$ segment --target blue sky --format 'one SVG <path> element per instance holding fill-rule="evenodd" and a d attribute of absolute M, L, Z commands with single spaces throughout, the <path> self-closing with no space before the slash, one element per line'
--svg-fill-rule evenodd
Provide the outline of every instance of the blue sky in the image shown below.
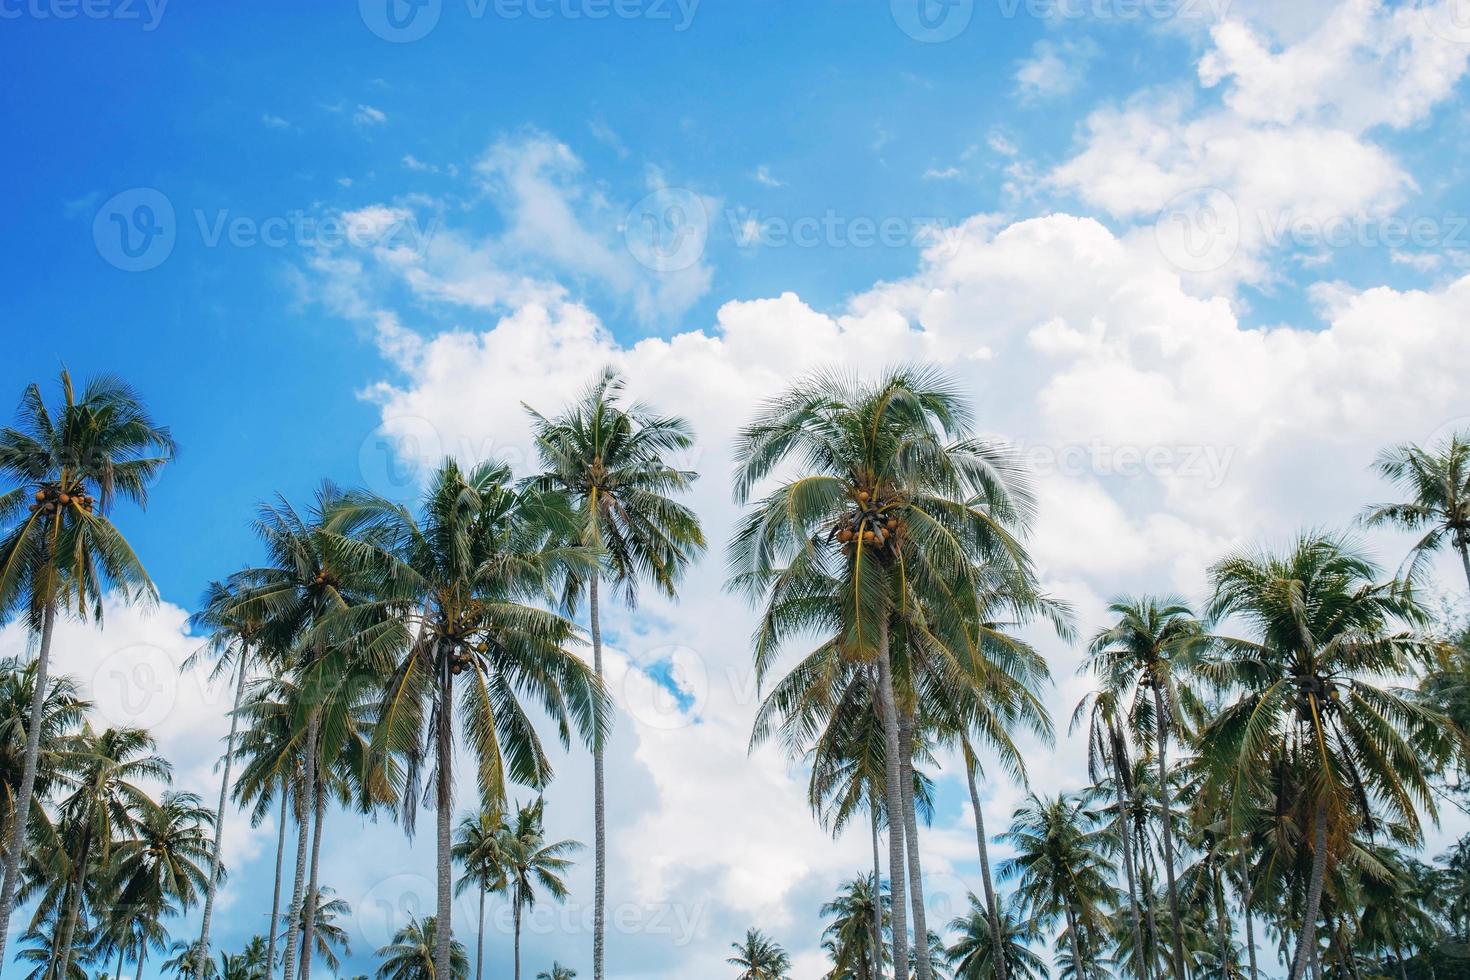
<path fill-rule="evenodd" d="M 1056 591 L 1075 603 L 1084 633 L 1114 590 L 1152 588 L 1199 594 L 1204 564 L 1230 547 L 1316 523 L 1344 524 L 1377 488 L 1364 467 L 1383 443 L 1428 437 L 1470 414 L 1461 392 L 1467 352 L 1466 36 L 1447 1 L 1306 0 L 1289 8 L 1257 0 L 687 1 L 429 2 L 401 37 L 385 27 L 386 0 L 159 5 L 0 0 L 6 220 L 0 394 L 57 373 L 117 372 L 140 388 L 183 447 L 145 514 L 118 517 L 155 575 L 166 606 L 149 621 L 120 609 L 127 635 L 175 660 L 194 645 L 178 624 L 207 581 L 252 561 L 251 508 L 278 492 L 302 500 L 323 477 L 408 495 L 426 451 L 525 455 L 521 399 L 552 409 L 604 362 L 623 366 L 639 395 L 701 424 L 699 503 L 717 543 L 682 602 L 612 615 L 626 707 L 616 760 L 614 878 L 640 901 L 699 911 L 699 936 L 680 944 L 649 928 L 615 939 L 614 976 L 701 975 L 747 924 L 768 923 L 816 976 L 817 909 L 844 871 L 862 868 L 863 840 L 818 860 L 797 777 L 777 758 L 743 759 L 752 695 L 739 678 L 750 614 L 719 591 L 729 431 L 756 400 L 808 365 L 938 359 L 970 384 L 984 426 L 1041 451 L 1043 515 L 1036 546 Z M 972 886 L 964 789 L 947 781 L 931 846 L 940 890 Z M 214 704 L 160 720 L 204 791 L 219 712 Z M 267 891 L 273 836 L 267 825 L 242 852 L 229 907 L 256 910 Z M 428 851 L 383 825 L 361 831 L 388 878 L 429 869 Z M 360 852 L 329 847 L 326 879 L 356 905 L 372 899 Z M 584 759 L 567 759 L 558 832 L 586 839 Z M 1064 719 L 1076 697 L 1075 654 L 1048 638 L 1059 680 L 1053 708 Z M 582 933 L 552 931 L 530 942 L 588 972 Z M 1064 746 L 1043 767 L 1048 789 L 1078 784 L 1081 757 Z M 218 928 L 227 946 L 256 931 L 258 916 L 227 912 Z M 1162 449 L 1169 462 L 1135 474 L 1118 451 Z M 1202 262 L 1171 236 L 1175 223 L 1210 236 Z M 993 825 L 1015 804 L 1015 787 L 987 787 Z M 735 820 L 731 803 L 765 793 L 760 819 Z M 695 845 L 706 833 L 733 853 L 710 860 Z M 763 846 L 772 856 L 753 871 L 734 855 Z M 1390 567 L 1404 543 L 1374 539 Z M 670 266 L 660 247 L 694 241 Z M 922 5 L 938 33 L 914 29 Z"/>

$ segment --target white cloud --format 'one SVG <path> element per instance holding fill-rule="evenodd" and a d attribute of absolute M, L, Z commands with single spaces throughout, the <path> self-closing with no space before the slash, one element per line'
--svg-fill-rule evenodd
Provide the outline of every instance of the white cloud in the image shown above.
<path fill-rule="evenodd" d="M 359 104 L 353 118 L 354 122 L 361 126 L 375 126 L 385 124 L 388 116 L 381 110 L 369 105 Z"/>
<path fill-rule="evenodd" d="M 1014 75 L 1017 93 L 1023 103 L 1031 104 L 1067 95 L 1077 88 L 1085 78 L 1087 67 L 1097 53 L 1097 46 L 1090 41 L 1062 42 L 1045 39 L 1036 43 L 1029 57 L 1020 62 Z"/>
<path fill-rule="evenodd" d="M 752 179 L 764 186 L 772 188 L 778 188 L 786 186 L 783 182 L 777 179 L 773 176 L 768 165 L 760 164 L 752 175 Z"/>

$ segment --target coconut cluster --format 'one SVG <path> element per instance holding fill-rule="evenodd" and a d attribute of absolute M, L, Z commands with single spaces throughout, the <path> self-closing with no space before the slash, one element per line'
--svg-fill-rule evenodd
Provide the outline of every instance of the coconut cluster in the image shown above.
<path fill-rule="evenodd" d="M 456 649 L 450 655 L 450 669 L 453 676 L 458 676 L 472 667 L 472 658 L 469 653 Z M 488 652 L 488 643 L 481 643 L 473 648 L 482 654 Z"/>
<path fill-rule="evenodd" d="M 884 549 L 894 538 L 900 524 L 893 510 L 894 502 L 873 494 L 866 490 L 860 490 L 856 495 L 856 506 L 842 517 L 834 531 L 834 536 L 848 554 L 854 553 L 859 542 L 866 548 Z"/>
<path fill-rule="evenodd" d="M 1311 699 L 1314 694 L 1320 711 L 1325 712 L 1330 711 L 1341 698 L 1341 689 L 1330 681 L 1317 677 L 1297 678 L 1297 701 L 1296 708 L 1298 719 L 1304 723 L 1313 721 Z"/>
<path fill-rule="evenodd" d="M 69 492 L 56 486 L 46 487 L 35 492 L 33 502 L 30 508 L 31 513 L 41 512 L 47 514 L 55 514 L 70 506 L 75 506 L 88 513 L 94 512 L 96 503 L 94 497 L 89 494 L 80 485 L 75 487 Z"/>

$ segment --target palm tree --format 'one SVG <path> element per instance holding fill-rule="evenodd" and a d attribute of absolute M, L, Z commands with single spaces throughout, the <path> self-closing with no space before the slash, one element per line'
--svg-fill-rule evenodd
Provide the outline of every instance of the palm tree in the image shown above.
<path fill-rule="evenodd" d="M 1187 716 L 1198 716 L 1201 709 L 1178 668 L 1179 655 L 1204 634 L 1204 629 L 1185 603 L 1175 597 L 1141 597 L 1123 597 L 1110 604 L 1109 612 L 1118 619 L 1114 625 L 1097 633 L 1089 645 L 1087 667 L 1097 675 L 1102 690 L 1110 692 L 1139 731 L 1152 734 L 1158 772 L 1157 787 L 1161 812 L 1161 834 L 1171 920 L 1171 933 L 1174 973 L 1177 978 L 1185 977 L 1182 922 L 1176 877 L 1167 750 L 1170 739 L 1184 740 L 1188 731 Z"/>
<path fill-rule="evenodd" d="M 874 921 L 880 921 L 886 926 L 890 918 L 891 904 L 887 889 L 878 888 L 876 895 L 874 876 L 862 876 L 845 883 L 835 899 L 822 907 L 821 916 L 833 918 L 823 933 L 824 943 L 833 960 L 832 977 L 856 980 L 878 980 L 889 958 L 888 949 L 882 932 L 874 933 Z"/>
<path fill-rule="evenodd" d="M 120 498 L 145 506 L 148 486 L 176 451 L 168 430 L 155 424 L 135 392 L 119 379 L 103 375 L 90 381 L 78 395 L 67 372 L 61 371 L 62 404 L 49 409 L 37 384 L 26 387 L 15 427 L 0 428 L 0 479 L 15 486 L 0 497 L 0 604 L 0 623 L 22 614 L 29 632 L 38 639 L 37 664 L 22 772 L 6 838 L 14 843 L 27 823 L 36 776 L 48 684 L 49 654 L 59 611 L 101 622 L 103 597 L 112 590 L 129 599 L 156 599 L 154 587 L 137 556 L 107 516 Z M 6 853 L 3 883 L 0 887 L 0 964 L 3 960 L 18 881 L 21 848 L 13 845 Z"/>
<path fill-rule="evenodd" d="M 1384 684 L 1432 658 L 1436 646 L 1415 630 L 1427 624 L 1427 612 L 1404 582 L 1378 583 L 1379 569 L 1342 537 L 1313 533 L 1302 536 L 1283 554 L 1245 552 L 1223 559 L 1210 570 L 1215 590 L 1210 609 L 1212 617 L 1236 616 L 1255 631 L 1257 639 L 1213 638 L 1213 654 L 1200 670 L 1234 697 L 1200 734 L 1200 749 L 1230 803 L 1233 826 L 1245 826 L 1251 807 L 1266 799 L 1309 836 L 1311 863 L 1290 980 L 1302 977 L 1315 941 L 1324 883 L 1341 859 L 1357 826 L 1372 832 L 1386 821 L 1402 826 L 1398 836 L 1415 839 L 1421 831 L 1416 806 L 1437 815 L 1428 774 L 1464 751 L 1464 737 L 1440 714 Z M 1289 797 L 1278 796 L 1276 778 L 1285 766 L 1300 774 Z"/>
<path fill-rule="evenodd" d="M 36 661 L 24 663 L 15 658 L 0 659 L 0 835 L 8 834 L 24 771 L 28 722 L 38 668 Z M 92 704 L 80 698 L 75 682 L 69 677 L 61 676 L 50 679 L 48 692 L 43 702 L 41 729 L 41 755 L 35 775 L 32 797 L 49 800 L 61 771 L 60 763 Z M 8 838 L 0 837 L 0 845 L 9 850 Z"/>
<path fill-rule="evenodd" d="M 1407 502 L 1375 505 L 1366 510 L 1361 519 L 1369 526 L 1390 525 L 1427 533 L 1414 545 L 1412 569 L 1416 571 L 1429 556 L 1448 543 L 1459 552 L 1467 579 L 1470 583 L 1470 432 L 1454 433 L 1442 443 L 1428 449 L 1412 444 L 1406 444 L 1382 451 L 1373 467 L 1387 480 L 1405 489 L 1411 497 Z"/>
<path fill-rule="evenodd" d="M 122 855 L 126 839 L 141 832 L 155 805 L 138 780 L 171 781 L 172 769 L 168 762 L 153 752 L 157 745 L 148 733 L 140 729 L 110 729 L 95 735 L 87 725 L 64 762 L 65 780 L 72 790 L 57 804 L 67 853 L 73 857 L 70 876 L 61 884 L 69 898 L 64 902 L 56 951 L 58 975 L 66 976 L 82 905 L 93 883 L 89 877 L 95 865 L 105 865 L 112 860 L 115 845 Z"/>
<path fill-rule="evenodd" d="M 787 980 L 792 965 L 790 956 L 780 945 L 767 937 L 760 930 L 752 929 L 747 931 L 744 941 L 732 944 L 733 956 L 727 959 L 727 963 L 742 969 L 736 980 Z"/>
<path fill-rule="evenodd" d="M 1001 914 L 1002 954 L 998 959 L 989 909 L 977 896 L 970 894 L 968 911 L 951 921 L 948 928 L 959 935 L 957 941 L 946 950 L 946 958 L 956 980 L 986 980 L 1003 975 L 1018 980 L 1047 980 L 1049 973 L 1045 961 L 1029 947 L 1044 939 L 1035 919 L 1022 915 L 1014 905 L 1006 905 Z M 1004 960 L 1004 967 L 997 960 Z"/>
<path fill-rule="evenodd" d="M 185 911 L 197 901 L 209 878 L 203 866 L 211 864 L 210 839 L 215 816 L 195 794 L 169 791 L 162 794 L 160 801 L 145 806 L 132 837 L 116 844 L 116 875 L 119 885 L 120 904 L 126 907 L 162 910 L 175 907 Z"/>
<path fill-rule="evenodd" d="M 623 405 L 624 380 L 610 367 L 561 415 L 551 420 L 530 409 L 544 473 L 533 482 L 542 488 L 566 494 L 578 516 L 578 540 L 603 557 L 603 567 L 572 579 L 566 594 L 573 603 L 584 587 L 587 591 L 595 673 L 599 681 L 604 680 L 599 600 L 599 583 L 604 573 L 632 607 L 640 580 L 646 579 L 671 598 L 687 565 L 705 546 L 704 534 L 694 513 L 671 498 L 670 494 L 687 490 L 698 476 L 669 464 L 668 456 L 689 450 L 694 437 L 685 419 L 656 416 L 641 404 Z M 593 980 L 604 980 L 606 860 L 604 744 L 594 744 L 595 874 Z"/>
<path fill-rule="evenodd" d="M 1083 952 L 1092 948 L 1103 931 L 1104 912 L 1113 899 L 1113 890 L 1108 877 L 1103 832 L 1091 826 L 1093 819 L 1079 800 L 1063 796 L 1044 798 L 1031 794 L 1014 815 L 1010 829 L 998 838 L 1011 844 L 1016 854 L 1001 865 L 1001 879 L 1018 881 L 1017 899 L 1036 921 L 1049 926 L 1064 919 L 1064 934 L 1070 945 L 1071 962 L 1079 980 L 1085 980 L 1089 959 Z"/>
<path fill-rule="evenodd" d="M 212 582 L 206 590 L 197 613 L 190 619 L 191 632 L 208 631 L 210 638 L 205 650 L 214 656 L 216 677 L 233 665 L 236 675 L 229 730 L 223 762 L 213 844 L 213 867 L 206 891 L 197 956 L 196 970 L 202 974 L 209 957 L 209 938 L 214 901 L 218 882 L 219 858 L 241 705 L 252 664 L 260 652 L 260 644 L 266 625 L 262 619 L 238 614 L 240 582 Z"/>
<path fill-rule="evenodd" d="M 351 955 L 350 942 L 347 930 L 337 923 L 351 916 L 351 906 L 343 899 L 330 897 L 333 893 L 333 888 L 322 886 L 317 890 L 317 908 L 315 912 L 316 928 L 314 932 L 314 955 L 322 959 L 334 975 L 338 972 L 341 957 Z"/>
<path fill-rule="evenodd" d="M 558 902 L 564 900 L 568 892 L 563 876 L 572 867 L 569 855 L 582 849 L 582 844 L 570 839 L 547 844 L 544 829 L 544 799 L 539 799 L 533 804 L 519 808 L 514 823 L 502 830 L 500 848 L 503 856 L 507 887 L 512 904 L 514 929 L 514 979 L 521 980 L 521 932 L 523 912 L 538 903 L 538 889 L 543 890 Z"/>
<path fill-rule="evenodd" d="M 570 968 L 555 962 L 550 971 L 542 971 L 537 974 L 537 980 L 573 980 L 577 976 L 577 972 Z"/>
<path fill-rule="evenodd" d="M 437 920 L 429 915 L 422 920 L 413 919 L 395 934 L 390 944 L 377 950 L 375 955 L 383 960 L 375 974 L 376 980 L 434 980 L 442 975 L 456 980 L 466 980 L 469 974 L 468 961 L 464 946 L 457 941 L 450 941 L 450 971 L 446 974 L 437 974 L 435 966 L 436 950 L 439 946 Z"/>
<path fill-rule="evenodd" d="M 505 828 L 502 811 L 499 806 L 483 807 L 473 816 L 463 818 L 457 828 L 453 850 L 454 859 L 465 867 L 465 872 L 456 885 L 456 895 L 472 887 L 478 892 L 479 910 L 475 974 L 476 980 L 481 980 L 483 972 L 485 921 L 485 905 L 487 893 L 505 890 L 508 884 L 504 855 L 501 850 L 502 834 Z"/>
<path fill-rule="evenodd" d="M 452 797 L 455 680 L 468 673 L 459 702 L 468 742 L 476 757 L 479 794 L 486 805 L 506 800 L 506 776 L 537 789 L 548 782 L 552 768 L 531 720 L 520 707 L 522 697 L 536 700 L 556 725 L 563 745 L 570 745 L 573 723 L 589 747 L 598 744 L 606 725 L 608 700 L 599 681 L 567 647 L 574 637 L 574 624 L 529 602 L 546 597 L 553 586 L 591 563 L 586 549 L 564 545 L 572 525 L 564 500 L 557 495 L 512 488 L 507 466 L 486 462 L 465 474 L 453 460 L 446 460 L 429 484 L 418 518 L 401 506 L 371 495 L 354 494 L 338 512 L 332 529 L 362 549 L 379 574 L 374 601 L 353 612 L 354 641 L 387 679 L 380 704 L 373 755 L 405 759 L 404 819 L 411 832 L 424 762 L 432 760 L 437 831 L 437 922 L 450 923 L 452 895 Z M 450 929 L 437 937 L 436 965 L 441 974 L 448 972 Z"/>
<path fill-rule="evenodd" d="M 919 716 L 919 678 L 934 674 L 934 664 L 963 673 L 975 645 L 981 566 L 1025 570 L 1025 556 L 1012 534 L 1029 512 L 1029 499 L 1007 453 L 964 436 L 970 421 L 954 385 L 928 368 L 898 368 L 871 385 L 836 375 L 817 375 L 770 402 L 739 438 L 734 492 L 738 503 L 746 503 L 753 488 L 790 460 L 807 470 L 784 482 L 756 504 L 738 528 L 731 550 L 732 587 L 766 606 L 753 643 L 757 680 L 761 680 L 787 640 L 815 633 L 825 638 L 814 657 L 876 664 L 878 701 L 884 727 L 887 811 L 891 815 L 889 841 L 896 973 L 908 973 L 907 906 L 912 898 L 919 976 L 927 980 L 929 972 L 916 824 L 910 745 Z M 912 676 L 895 677 L 895 652 Z"/>

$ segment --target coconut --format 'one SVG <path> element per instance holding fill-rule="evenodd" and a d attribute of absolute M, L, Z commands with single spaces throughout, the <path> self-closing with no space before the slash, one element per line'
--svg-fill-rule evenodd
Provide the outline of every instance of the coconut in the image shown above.
<path fill-rule="evenodd" d="M 44 500 L 46 496 L 46 492 L 43 490 L 39 490 L 35 492 L 34 497 L 35 501 L 40 502 Z"/>
<path fill-rule="evenodd" d="M 59 501 L 61 505 L 65 506 L 69 504 L 72 498 L 67 493 L 61 493 L 59 496 Z"/>

